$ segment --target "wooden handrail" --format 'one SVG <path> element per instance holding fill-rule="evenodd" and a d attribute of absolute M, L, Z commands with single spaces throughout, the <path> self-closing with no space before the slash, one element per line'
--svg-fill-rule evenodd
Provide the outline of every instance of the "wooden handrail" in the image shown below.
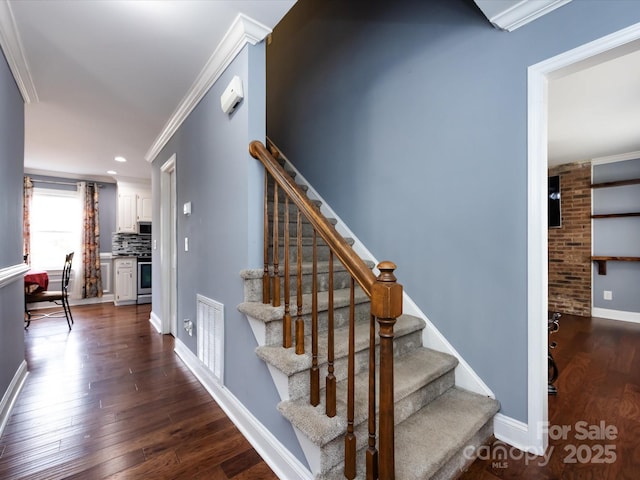
<path fill-rule="evenodd" d="M 277 184 L 288 196 L 309 221 L 320 236 L 327 244 L 365 293 L 370 297 L 372 288 L 376 281 L 375 275 L 371 270 L 337 231 L 333 225 L 321 214 L 319 210 L 307 197 L 301 188 L 293 182 L 288 181 L 289 176 L 284 169 L 273 157 L 261 141 L 251 141 L 249 151 L 253 158 L 261 162 L 269 174 L 273 177 Z"/>
<path fill-rule="evenodd" d="M 318 342 L 318 254 L 317 235 L 321 237 L 329 248 L 329 277 L 327 326 L 329 333 L 327 339 L 326 415 L 332 418 L 336 413 L 336 400 L 334 368 L 333 275 L 333 262 L 336 257 L 350 275 L 347 383 L 347 429 L 344 439 L 344 476 L 352 480 L 356 475 L 356 443 L 354 419 L 355 397 L 355 285 L 358 284 L 370 300 L 368 422 L 368 446 L 366 454 L 366 479 L 391 480 L 395 478 L 394 426 L 394 326 L 398 317 L 402 314 L 402 287 L 394 277 L 395 263 L 384 261 L 377 265 L 380 273 L 377 277 L 288 174 L 276 159 L 283 157 L 278 148 L 267 139 L 269 150 L 259 141 L 251 142 L 249 150 L 251 155 L 263 164 L 266 175 L 274 179 L 273 212 L 273 282 L 265 282 L 265 289 L 271 283 L 271 300 L 265 295 L 263 302 L 279 305 L 279 289 L 278 246 L 279 238 L 278 217 L 279 213 L 278 190 L 282 189 L 285 196 L 284 218 L 285 278 L 285 313 L 283 319 L 283 348 L 291 348 L 291 320 L 289 304 L 289 277 L 291 273 L 289 262 L 289 200 L 297 206 L 296 232 L 297 314 L 295 325 L 295 354 L 305 354 L 304 323 L 302 316 L 302 215 L 312 226 L 311 336 L 310 405 L 317 406 L 320 402 L 320 370 Z M 376 320 L 378 324 L 379 352 L 379 449 L 376 446 Z M 268 271 L 268 233 L 269 210 L 266 204 L 268 197 L 265 193 L 265 277 Z M 265 179 L 265 192 L 269 184 Z"/>

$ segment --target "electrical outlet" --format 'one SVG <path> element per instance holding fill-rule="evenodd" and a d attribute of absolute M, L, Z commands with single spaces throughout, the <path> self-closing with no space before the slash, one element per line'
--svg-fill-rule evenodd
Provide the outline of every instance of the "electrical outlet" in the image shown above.
<path fill-rule="evenodd" d="M 603 295 L 604 300 L 612 300 L 612 291 L 605 291 L 604 290 Z"/>
<path fill-rule="evenodd" d="M 193 336 L 193 322 L 188 319 L 184 319 L 183 321 L 184 329 L 188 334 L 189 336 Z"/>

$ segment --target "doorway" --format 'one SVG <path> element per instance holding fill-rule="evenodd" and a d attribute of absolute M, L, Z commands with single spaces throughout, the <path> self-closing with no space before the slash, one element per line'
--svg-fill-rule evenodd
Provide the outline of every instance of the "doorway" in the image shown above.
<path fill-rule="evenodd" d="M 528 423 L 525 438 L 530 451 L 542 454 L 548 446 L 548 437 L 545 428 L 548 423 L 547 364 L 548 330 L 547 319 L 548 300 L 547 205 L 547 177 L 548 173 L 547 142 L 548 107 L 547 80 L 561 77 L 622 54 L 638 49 L 637 43 L 640 39 L 640 25 L 635 25 L 529 67 L 528 72 L 528 297 L 528 392 Z"/>
<path fill-rule="evenodd" d="M 161 240 L 160 269 L 162 277 L 161 287 L 162 299 L 162 333 L 172 335 L 177 338 L 177 257 L 176 239 L 177 223 L 176 206 L 177 202 L 176 181 L 176 157 L 174 153 L 161 167 L 161 212 L 160 216 L 161 226 Z"/>

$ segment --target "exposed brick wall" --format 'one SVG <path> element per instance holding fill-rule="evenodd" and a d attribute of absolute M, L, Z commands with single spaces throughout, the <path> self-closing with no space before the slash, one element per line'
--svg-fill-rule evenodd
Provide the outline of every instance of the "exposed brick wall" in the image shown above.
<path fill-rule="evenodd" d="M 548 234 L 549 272 L 548 284 L 549 288 L 549 310 L 564 313 L 585 316 L 591 315 L 591 214 L 591 163 L 574 163 L 549 169 L 549 176 L 560 175 L 562 227 L 558 228 L 550 228 Z"/>

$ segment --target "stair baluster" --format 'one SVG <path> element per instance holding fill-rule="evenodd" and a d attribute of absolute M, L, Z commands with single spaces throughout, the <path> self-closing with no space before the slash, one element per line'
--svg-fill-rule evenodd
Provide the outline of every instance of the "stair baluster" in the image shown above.
<path fill-rule="evenodd" d="M 273 203 L 274 207 L 273 224 L 273 271 L 272 306 L 276 307 L 280 306 L 280 288 L 279 265 L 279 226 L 278 211 L 279 207 L 278 200 L 278 193 L 279 189 L 277 183 L 274 182 L 274 186 Z"/>
<path fill-rule="evenodd" d="M 264 197 L 264 233 L 263 237 L 264 249 L 264 268 L 262 282 L 263 304 L 267 304 L 270 303 L 270 286 L 269 263 L 269 229 L 270 221 L 268 207 L 268 185 L 270 177 L 265 167 Z"/>
<path fill-rule="evenodd" d="M 351 479 L 355 478 L 356 472 L 356 438 L 354 433 L 355 379 L 355 283 L 353 277 L 350 278 L 350 298 L 349 321 L 348 358 L 347 412 L 347 431 L 345 437 L 345 461 L 344 474 L 346 478 Z"/>
<path fill-rule="evenodd" d="M 326 393 L 326 415 L 333 418 L 336 414 L 336 378 L 334 374 L 334 284 L 333 253 L 329 251 L 328 295 L 328 315 L 327 358 Z"/>
<path fill-rule="evenodd" d="M 378 452 L 376 448 L 376 353 L 375 349 L 376 333 L 376 320 L 374 315 L 370 315 L 370 319 L 369 358 L 369 365 L 368 416 L 368 447 L 366 453 L 366 472 L 367 480 L 374 480 L 378 479 Z"/>
<path fill-rule="evenodd" d="M 317 234 L 315 228 L 313 232 L 312 257 L 312 323 L 312 365 L 310 371 L 310 402 L 313 406 L 317 406 L 320 401 L 320 382 L 318 360 L 318 291 L 317 276 L 318 272 L 317 263 Z"/>
<path fill-rule="evenodd" d="M 304 354 L 304 322 L 302 316 L 303 305 L 302 296 L 302 218 L 300 209 L 298 209 L 297 216 L 297 296 L 297 306 L 296 331 L 296 343 L 295 352 L 299 355 Z"/>
<path fill-rule="evenodd" d="M 290 312 L 290 278 L 289 243 L 290 239 L 289 224 L 289 197 L 285 195 L 284 228 L 284 282 L 284 300 L 285 304 L 283 320 L 283 348 L 290 348 L 292 345 L 291 317 Z"/>

